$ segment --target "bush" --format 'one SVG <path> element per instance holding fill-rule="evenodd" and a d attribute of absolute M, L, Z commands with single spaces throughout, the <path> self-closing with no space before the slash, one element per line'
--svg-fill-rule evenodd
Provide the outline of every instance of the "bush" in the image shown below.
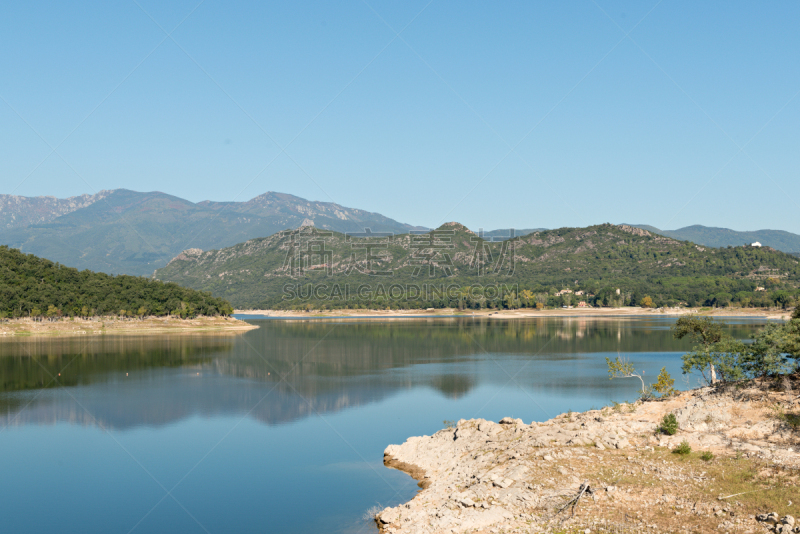
<path fill-rule="evenodd" d="M 701 453 L 700 458 L 704 461 L 708 462 L 714 458 L 714 454 L 709 451 L 705 451 Z"/>
<path fill-rule="evenodd" d="M 691 447 L 688 442 L 684 439 L 672 452 L 682 456 L 687 455 L 692 451 Z"/>
<path fill-rule="evenodd" d="M 671 413 L 664 416 L 659 427 L 659 431 L 665 433 L 663 434 L 672 435 L 676 434 L 679 427 L 677 419 L 674 414 Z"/>
<path fill-rule="evenodd" d="M 652 385 L 652 389 L 663 397 L 668 397 L 676 393 L 674 387 L 674 380 L 667 371 L 665 367 L 663 367 L 658 375 L 656 383 Z"/>

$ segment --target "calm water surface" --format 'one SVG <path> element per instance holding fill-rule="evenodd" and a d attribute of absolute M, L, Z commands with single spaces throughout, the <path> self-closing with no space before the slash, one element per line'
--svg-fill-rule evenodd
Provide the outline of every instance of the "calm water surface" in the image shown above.
<path fill-rule="evenodd" d="M 272 533 L 375 532 L 374 524 L 362 518 L 369 507 L 393 505 L 411 498 L 418 488 L 411 478 L 382 466 L 383 448 L 415 435 L 432 434 L 443 427 L 443 420 L 478 417 L 497 420 L 505 416 L 541 421 L 569 410 L 578 411 L 636 397 L 637 379 L 608 381 L 604 357 L 624 354 L 653 381 L 661 367 L 667 367 L 681 389 L 697 383 L 680 376 L 680 355 L 691 347 L 670 337 L 670 318 L 547 319 L 508 322 L 466 319 L 381 321 L 293 321 L 255 320 L 261 329 L 235 335 L 114 336 L 42 340 L 0 340 L 0 514 L 4 532 L 146 533 L 205 532 L 268 532 Z M 762 322 L 741 320 L 728 325 L 732 334 L 746 339 Z"/>

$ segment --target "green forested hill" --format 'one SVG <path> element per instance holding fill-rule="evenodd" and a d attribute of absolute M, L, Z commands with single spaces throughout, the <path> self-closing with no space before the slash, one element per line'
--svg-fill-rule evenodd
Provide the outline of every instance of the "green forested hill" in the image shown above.
<path fill-rule="evenodd" d="M 654 234 L 635 227 L 606 224 L 583 228 L 567 228 L 536 232 L 504 242 L 484 241 L 458 223 L 450 223 L 428 234 L 354 238 L 335 233 L 324 234 L 313 228 L 282 232 L 266 238 L 255 239 L 221 250 L 204 252 L 197 250 L 186 251 L 157 272 L 155 277 L 207 291 L 230 300 L 236 307 L 369 306 L 425 307 L 430 306 L 502 306 L 569 305 L 583 301 L 588 305 L 620 305 L 641 304 L 648 295 L 655 305 L 684 303 L 690 305 L 790 305 L 796 296 L 800 274 L 800 262 L 794 257 L 767 247 L 708 248 Z M 557 295 L 561 289 L 583 292 Z"/>
<path fill-rule="evenodd" d="M 0 317 L 55 316 L 65 315 L 74 316 L 103 315 L 165 315 L 171 313 L 184 316 L 229 314 L 232 310 L 229 303 L 222 299 L 213 297 L 209 294 L 170 283 L 125 275 L 115 276 L 67 267 L 0 245 Z"/>

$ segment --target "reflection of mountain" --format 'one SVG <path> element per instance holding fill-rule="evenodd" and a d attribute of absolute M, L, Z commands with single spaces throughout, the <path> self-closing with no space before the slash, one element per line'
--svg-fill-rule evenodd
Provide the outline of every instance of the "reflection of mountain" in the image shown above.
<path fill-rule="evenodd" d="M 233 335 L 193 336 L 188 335 L 168 336 L 94 336 L 87 338 L 32 338 L 9 341 L 0 343 L 0 392 L 82 385 L 110 380 L 114 373 L 128 372 L 167 367 L 181 367 L 211 361 L 211 357 L 218 353 L 231 350 L 233 346 Z"/>
<path fill-rule="evenodd" d="M 685 351 L 690 346 L 672 339 L 669 319 L 548 319 L 508 322 L 465 319 L 428 321 L 349 323 L 261 321 L 261 328 L 236 337 L 209 336 L 107 337 L 88 343 L 83 339 L 0 342 L 0 383 L 6 393 L 0 395 L 0 424 L 53 423 L 59 421 L 122 428 L 144 425 L 160 426 L 193 416 L 244 414 L 271 425 L 376 402 L 400 391 L 429 386 L 452 399 L 464 396 L 481 383 L 506 384 L 509 376 L 504 367 L 534 361 L 517 380 L 545 392 L 560 389 L 609 387 L 602 358 L 586 358 L 588 353 L 648 354 Z M 40 389 L 51 380 L 39 364 L 55 375 L 66 366 L 59 380 L 70 387 L 65 391 L 51 386 L 45 392 Z M 734 336 L 747 338 L 753 327 L 730 326 Z"/>

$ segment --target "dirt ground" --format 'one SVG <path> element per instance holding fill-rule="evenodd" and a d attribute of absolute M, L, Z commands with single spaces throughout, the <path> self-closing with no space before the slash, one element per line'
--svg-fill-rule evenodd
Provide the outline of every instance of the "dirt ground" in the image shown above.
<path fill-rule="evenodd" d="M 146 317 L 141 319 L 135 318 L 126 319 L 114 318 L 71 319 L 65 318 L 51 321 L 47 320 L 37 321 L 30 319 L 16 319 L 0 322 L 0 337 L 27 336 L 58 336 L 115 334 L 187 333 L 221 331 L 245 331 L 259 327 L 233 318 L 217 317 L 199 317 L 192 319 L 183 319 L 172 317 Z"/>

